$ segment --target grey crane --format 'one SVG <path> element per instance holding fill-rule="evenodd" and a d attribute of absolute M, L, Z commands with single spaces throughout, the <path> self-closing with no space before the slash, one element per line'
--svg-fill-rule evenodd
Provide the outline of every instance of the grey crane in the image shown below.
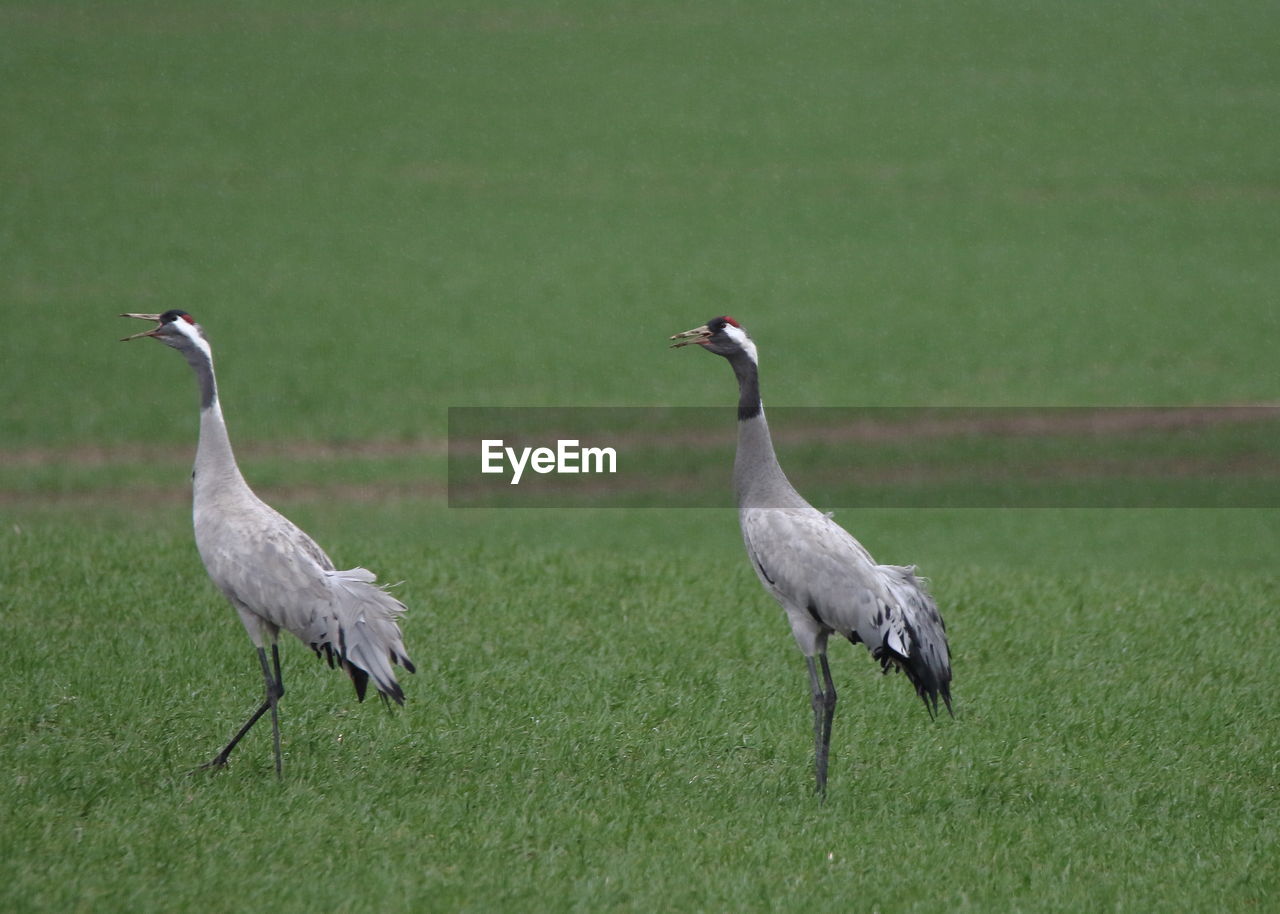
<path fill-rule="evenodd" d="M 720 316 L 699 327 L 672 336 L 672 349 L 694 344 L 729 360 L 739 384 L 738 439 L 734 466 L 734 482 L 741 529 L 749 559 L 763 587 L 781 604 L 807 665 L 814 719 L 816 790 L 825 797 L 831 731 L 837 697 L 827 658 L 827 639 L 834 632 L 866 647 L 885 673 L 894 667 L 905 672 L 933 718 L 940 695 L 951 713 L 949 648 L 943 621 L 930 594 L 912 567 L 879 565 L 853 536 L 810 504 L 792 487 L 777 461 L 760 396 L 757 348 L 744 329 L 732 317 Z"/>
<path fill-rule="evenodd" d="M 152 337 L 181 352 L 195 372 L 200 392 L 200 426 L 193 478 L 193 523 L 197 547 L 210 578 L 237 611 L 257 651 L 264 682 L 264 701 L 206 768 L 223 768 L 232 750 L 264 713 L 271 711 L 275 769 L 280 776 L 282 763 L 277 705 L 284 693 L 278 643 L 279 630 L 290 631 L 333 667 L 338 664 L 351 678 L 359 701 L 363 701 L 370 678 L 382 697 L 403 705 L 404 695 L 391 666 L 398 663 L 411 673 L 415 668 L 406 653 L 398 620 L 406 607 L 375 583 L 375 575 L 362 567 L 340 571 L 311 537 L 254 495 L 237 467 L 219 402 L 211 348 L 201 327 L 183 310 L 169 310 L 162 314 L 127 313 L 121 316 L 156 322 L 156 327 L 125 338 Z M 269 642 L 272 656 L 269 667 L 265 647 Z"/>

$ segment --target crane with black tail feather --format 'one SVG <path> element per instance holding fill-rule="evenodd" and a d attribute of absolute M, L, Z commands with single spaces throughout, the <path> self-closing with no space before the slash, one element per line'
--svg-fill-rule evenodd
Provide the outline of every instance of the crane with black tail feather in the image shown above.
<path fill-rule="evenodd" d="M 904 672 L 933 717 L 940 697 L 951 713 L 950 656 L 944 623 L 929 592 L 913 568 L 878 564 L 854 537 L 803 499 L 788 481 L 777 460 L 760 398 L 757 348 L 740 323 L 725 315 L 694 329 L 671 336 L 672 348 L 695 344 L 729 360 L 739 384 L 737 451 L 734 466 L 734 483 L 740 523 L 748 557 L 763 587 L 781 604 L 808 668 L 814 723 L 816 789 L 825 797 L 831 732 L 837 697 L 827 658 L 827 641 L 832 632 L 866 646 L 885 672 L 895 668 Z"/>
<path fill-rule="evenodd" d="M 262 703 L 206 768 L 222 768 L 238 742 L 268 710 L 272 721 L 275 769 L 280 776 L 282 763 L 277 705 L 284 693 L 278 645 L 279 630 L 290 631 L 332 666 L 338 665 L 349 675 L 362 702 L 370 679 L 382 697 L 403 705 L 404 694 L 391 667 L 396 664 L 413 673 L 397 621 L 406 607 L 377 584 L 375 575 L 361 567 L 339 571 L 323 550 L 303 531 L 258 498 L 247 485 L 235 461 L 219 402 L 210 345 L 201 327 L 185 311 L 171 310 L 161 314 L 125 314 L 121 316 L 156 322 L 156 327 L 125 338 L 152 337 L 181 352 L 195 372 L 200 392 L 200 426 L 193 478 L 193 520 L 196 545 L 210 577 L 238 613 L 257 650 L 266 692 Z M 270 644 L 271 664 L 265 652 Z"/>

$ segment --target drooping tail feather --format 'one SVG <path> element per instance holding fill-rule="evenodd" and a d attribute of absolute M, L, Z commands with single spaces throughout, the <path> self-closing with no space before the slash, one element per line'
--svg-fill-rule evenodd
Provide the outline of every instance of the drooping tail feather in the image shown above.
<path fill-rule="evenodd" d="M 392 668 L 397 663 L 410 673 L 415 672 L 415 666 L 407 655 L 398 621 L 407 608 L 383 588 L 376 584 L 376 576 L 366 569 L 358 567 L 347 570 L 327 571 L 332 597 L 332 609 L 336 631 L 328 631 L 322 645 L 312 644 L 318 654 L 323 648 L 331 666 L 337 660 L 352 679 L 358 699 L 363 702 L 370 678 L 381 694 L 399 704 L 404 703 L 404 694 Z"/>
<path fill-rule="evenodd" d="M 950 655 L 944 622 L 925 583 L 916 576 L 914 567 L 882 565 L 878 567 L 901 612 L 902 639 L 906 643 L 898 646 L 890 640 L 888 646 L 882 646 L 876 658 L 886 673 L 891 665 L 903 670 L 932 717 L 936 715 L 940 696 L 948 712 L 954 717 L 949 685 L 951 680 Z"/>

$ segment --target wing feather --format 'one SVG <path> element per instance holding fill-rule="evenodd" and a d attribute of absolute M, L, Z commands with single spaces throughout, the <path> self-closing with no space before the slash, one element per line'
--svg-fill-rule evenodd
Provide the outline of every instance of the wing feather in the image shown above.
<path fill-rule="evenodd" d="M 413 673 L 398 622 L 406 607 L 376 583 L 376 575 L 362 567 L 338 571 L 329 557 L 308 534 L 257 498 L 234 506 L 225 504 L 196 518 L 197 545 L 211 578 L 239 612 L 256 644 L 261 645 L 264 634 L 272 639 L 279 628 L 291 632 L 332 665 L 341 665 L 351 678 L 361 701 L 369 677 L 382 694 L 401 704 L 405 696 L 390 665 L 398 664 Z"/>
<path fill-rule="evenodd" d="M 783 605 L 800 648 L 809 657 L 823 649 L 827 633 L 834 631 L 856 643 L 863 643 L 885 671 L 895 667 L 905 671 L 932 714 L 940 695 L 950 710 L 950 664 L 944 624 L 931 596 L 912 568 L 876 564 L 866 549 L 830 517 L 810 508 L 743 508 L 739 515 L 746 548 L 762 585 Z"/>

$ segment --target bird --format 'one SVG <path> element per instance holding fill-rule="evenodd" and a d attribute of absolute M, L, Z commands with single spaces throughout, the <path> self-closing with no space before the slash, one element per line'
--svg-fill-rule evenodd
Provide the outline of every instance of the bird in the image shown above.
<path fill-rule="evenodd" d="M 398 621 L 407 607 L 376 583 L 376 575 L 361 567 L 340 571 L 311 537 L 255 495 L 237 467 L 219 400 L 211 346 L 201 326 L 185 311 L 173 309 L 160 314 L 124 313 L 124 317 L 156 322 L 156 326 L 123 339 L 153 338 L 179 351 L 195 372 L 200 396 L 200 427 L 193 474 L 193 525 L 197 548 L 210 579 L 236 610 L 255 647 L 264 682 L 264 700 L 219 753 L 201 768 L 223 769 L 233 749 L 260 718 L 270 710 L 276 775 L 283 775 L 277 704 L 284 694 L 278 639 L 281 628 L 292 633 L 332 667 L 339 666 L 352 680 L 358 700 L 363 701 L 370 678 L 386 704 L 389 699 L 403 706 L 405 695 L 391 666 L 398 664 L 411 673 L 416 670 L 406 651 Z"/>
<path fill-rule="evenodd" d="M 826 514 L 811 506 L 788 481 L 775 454 L 760 395 L 757 346 L 738 321 L 727 315 L 711 319 L 702 326 L 670 336 L 672 349 L 695 344 L 728 360 L 739 383 L 738 434 L 733 476 L 740 526 L 748 556 L 762 587 L 780 603 L 807 666 L 814 723 L 814 772 L 817 792 L 825 801 L 831 734 L 837 698 L 827 656 L 827 641 L 832 632 L 865 646 L 886 674 L 895 668 L 905 673 L 933 719 L 937 714 L 939 696 L 952 715 L 950 652 L 944 623 L 926 584 L 911 566 L 878 565 L 862 544 Z"/>

